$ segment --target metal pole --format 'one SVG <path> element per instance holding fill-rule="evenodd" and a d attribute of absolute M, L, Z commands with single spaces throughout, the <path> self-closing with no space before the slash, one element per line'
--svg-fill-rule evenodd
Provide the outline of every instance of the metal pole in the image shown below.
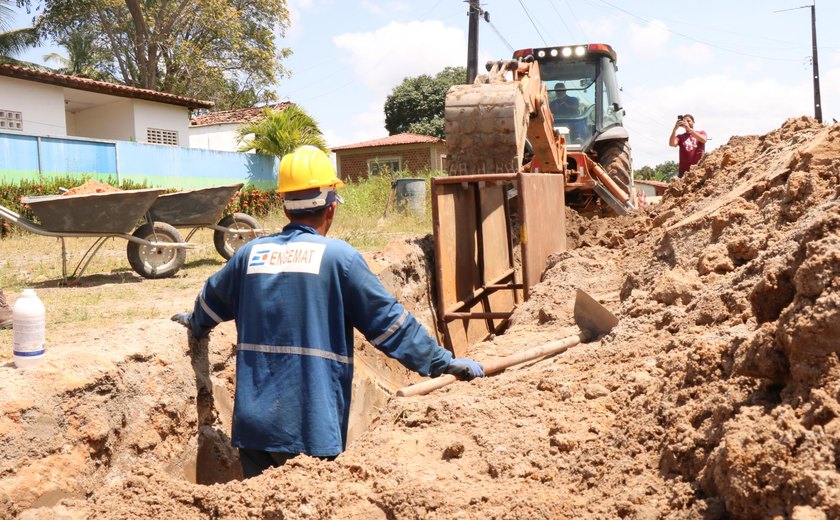
<path fill-rule="evenodd" d="M 467 83 L 472 84 L 477 76 L 478 64 L 478 24 L 480 12 L 479 0 L 469 0 L 469 7 L 468 45 L 467 62 Z"/>
<path fill-rule="evenodd" d="M 818 55 L 816 30 L 815 9 L 815 5 L 811 5 L 812 39 L 812 53 L 813 75 L 814 103 L 815 118 L 822 124 L 822 114 L 820 90 L 819 76 Z"/>
<path fill-rule="evenodd" d="M 120 173 L 119 146 L 119 144 L 115 142 L 114 145 L 115 158 L 116 180 L 118 188 L 121 184 Z"/>
<path fill-rule="evenodd" d="M 43 177 L 43 171 L 42 150 L 42 146 L 41 137 L 37 135 L 36 139 L 36 143 L 38 163 L 38 167 L 39 179 Z"/>

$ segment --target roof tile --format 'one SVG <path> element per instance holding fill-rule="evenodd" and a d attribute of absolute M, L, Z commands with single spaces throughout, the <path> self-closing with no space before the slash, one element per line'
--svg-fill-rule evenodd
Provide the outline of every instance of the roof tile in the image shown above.
<path fill-rule="evenodd" d="M 258 107 L 254 107 L 213 112 L 193 118 L 190 122 L 190 127 L 196 127 L 223 124 L 238 124 L 259 121 L 264 117 L 264 109 L 269 108 L 282 111 L 291 106 L 289 101 L 280 103 Z"/>
<path fill-rule="evenodd" d="M 442 139 L 437 137 L 411 133 L 401 133 L 383 138 L 330 148 L 332 151 L 385 146 L 412 144 L 431 143 L 441 143 L 446 142 Z"/>
<path fill-rule="evenodd" d="M 192 109 L 201 108 L 212 108 L 215 104 L 210 101 L 195 99 L 168 93 L 90 79 L 77 76 L 67 75 L 8 64 L 0 64 L 0 75 L 17 79 L 33 81 L 58 86 L 110 95 L 184 106 Z"/>

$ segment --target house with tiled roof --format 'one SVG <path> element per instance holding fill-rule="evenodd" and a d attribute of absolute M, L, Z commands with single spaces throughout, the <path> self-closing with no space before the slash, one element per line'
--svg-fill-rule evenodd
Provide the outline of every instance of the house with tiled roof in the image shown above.
<path fill-rule="evenodd" d="M 362 179 L 389 171 L 405 170 L 415 172 L 441 169 L 446 155 L 446 147 L 445 140 L 435 137 L 410 133 L 402 133 L 383 138 L 346 145 L 332 147 L 332 151 L 335 155 L 336 165 L 340 178 L 348 180 Z"/>
<path fill-rule="evenodd" d="M 240 125 L 259 121 L 265 117 L 265 109 L 282 111 L 292 104 L 287 101 L 275 104 L 263 106 L 214 112 L 194 117 L 190 122 L 189 133 L 189 139 L 190 147 L 224 151 L 237 151 L 239 144 L 237 130 Z"/>
<path fill-rule="evenodd" d="M 215 105 L 211 102 L 165 93 L 9 64 L 0 64 L 0 131 L 40 136 L 60 136 L 129 141 L 143 143 L 188 146 L 189 141 L 188 132 L 191 110 L 210 109 Z"/>

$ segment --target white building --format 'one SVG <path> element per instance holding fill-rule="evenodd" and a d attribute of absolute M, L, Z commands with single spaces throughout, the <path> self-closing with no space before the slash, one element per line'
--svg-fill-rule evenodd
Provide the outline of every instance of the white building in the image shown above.
<path fill-rule="evenodd" d="M 0 130 L 34 135 L 83 137 L 99 139 L 130 141 L 144 143 L 189 146 L 189 131 L 190 111 L 196 109 L 208 109 L 214 106 L 212 102 L 127 86 L 0 63 Z"/>
<path fill-rule="evenodd" d="M 237 132 L 238 127 L 245 123 L 257 122 L 265 117 L 265 108 L 281 111 L 285 109 L 292 103 L 284 102 L 278 104 L 256 107 L 215 112 L 193 118 L 190 122 L 189 133 L 189 147 L 223 151 L 237 151 L 240 143 Z"/>

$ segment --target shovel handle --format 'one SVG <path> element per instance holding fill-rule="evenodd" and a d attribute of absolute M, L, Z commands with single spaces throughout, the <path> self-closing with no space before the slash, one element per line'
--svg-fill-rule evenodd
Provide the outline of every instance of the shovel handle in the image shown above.
<path fill-rule="evenodd" d="M 587 336 L 585 332 L 581 333 L 525 350 L 505 357 L 487 360 L 482 365 L 485 371 L 485 375 L 491 375 L 500 372 L 509 367 L 539 358 L 560 353 L 586 340 Z"/>
<path fill-rule="evenodd" d="M 426 394 L 443 387 L 457 380 L 456 376 L 449 374 L 445 374 L 438 377 L 434 378 L 412 385 L 399 389 L 396 395 L 400 397 L 407 397 Z"/>
<path fill-rule="evenodd" d="M 523 351 L 505 357 L 489 360 L 482 363 L 486 375 L 491 375 L 502 371 L 508 367 L 546 356 L 560 353 L 586 340 L 589 336 L 585 331 L 579 334 L 551 342 Z M 457 380 L 455 376 L 447 374 L 412 385 L 403 388 L 397 391 L 397 397 L 407 397 L 425 394 L 448 385 Z"/>

